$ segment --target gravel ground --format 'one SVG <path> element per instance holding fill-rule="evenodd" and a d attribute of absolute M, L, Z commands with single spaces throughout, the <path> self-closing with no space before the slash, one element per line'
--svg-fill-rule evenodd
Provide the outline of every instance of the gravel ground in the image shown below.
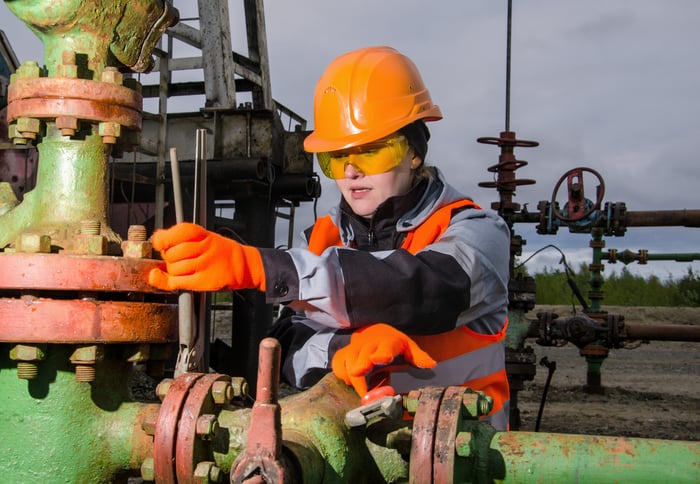
<path fill-rule="evenodd" d="M 700 440 L 700 350 L 697 342 L 666 342 L 652 341 L 633 349 L 612 349 L 601 368 L 603 394 L 590 394 L 583 391 L 586 380 L 587 364 L 577 348 L 571 344 L 561 347 L 539 347 L 532 341 L 538 361 L 544 357 L 556 364 L 539 428 L 543 432 L 557 432 L 575 434 L 621 436 L 696 441 Z M 700 324 L 700 308 L 626 308 L 606 307 L 608 313 L 625 315 L 625 321 L 646 324 Z M 519 398 L 523 431 L 534 430 L 547 377 L 547 368 L 538 365 L 537 373 L 533 382 L 527 382 Z M 569 315 L 571 309 L 560 307 L 539 307 L 532 311 L 533 316 L 540 311 L 553 311 L 563 318 Z"/>

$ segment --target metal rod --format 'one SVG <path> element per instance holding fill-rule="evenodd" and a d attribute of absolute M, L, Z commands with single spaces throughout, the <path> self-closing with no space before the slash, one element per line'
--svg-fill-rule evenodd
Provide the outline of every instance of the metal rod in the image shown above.
<path fill-rule="evenodd" d="M 184 222 L 184 217 L 182 195 L 180 175 L 179 162 L 177 156 L 177 151 L 174 147 L 170 149 L 170 155 L 172 179 L 175 210 L 176 223 L 180 223 Z"/>
<path fill-rule="evenodd" d="M 505 131 L 510 131 L 510 93 L 511 71 L 511 41 L 512 19 L 512 0 L 508 0 L 507 29 L 506 63 L 506 81 L 505 104 Z"/>
<path fill-rule="evenodd" d="M 176 378 L 189 371 L 189 364 L 190 354 L 194 341 L 193 335 L 194 321 L 193 292 L 183 291 L 178 295 L 178 323 L 179 349 L 174 374 Z M 179 164 L 176 148 L 170 148 L 170 156 L 173 186 L 173 194 L 176 218 L 176 223 L 180 223 L 184 222 L 184 215 L 180 176 Z"/>

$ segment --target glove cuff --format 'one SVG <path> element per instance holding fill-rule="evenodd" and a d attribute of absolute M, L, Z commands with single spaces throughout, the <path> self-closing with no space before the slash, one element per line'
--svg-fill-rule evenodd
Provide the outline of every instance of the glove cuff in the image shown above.
<path fill-rule="evenodd" d="M 266 278 L 261 253 L 256 247 L 244 245 L 240 245 L 242 250 L 248 267 L 248 273 L 250 280 L 246 282 L 245 287 L 257 288 L 259 290 L 264 292 L 266 289 Z"/>

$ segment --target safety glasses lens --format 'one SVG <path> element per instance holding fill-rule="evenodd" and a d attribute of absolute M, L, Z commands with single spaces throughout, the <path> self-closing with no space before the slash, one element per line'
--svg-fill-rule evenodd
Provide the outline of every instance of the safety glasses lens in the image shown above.
<path fill-rule="evenodd" d="M 344 150 L 329 152 L 317 152 L 317 158 L 321 169 L 326 176 L 332 179 L 344 179 L 346 166 L 350 164 L 365 175 L 372 175 L 387 172 L 393 169 L 401 163 L 408 150 L 408 142 L 404 136 L 395 136 L 391 138 L 385 139 Z"/>

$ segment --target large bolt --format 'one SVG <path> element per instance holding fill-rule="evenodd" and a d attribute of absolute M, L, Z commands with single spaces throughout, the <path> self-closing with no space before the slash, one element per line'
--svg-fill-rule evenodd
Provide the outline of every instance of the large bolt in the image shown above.
<path fill-rule="evenodd" d="M 482 416 L 488 414 L 491 410 L 493 406 L 493 401 L 492 397 L 488 396 L 484 392 L 467 389 L 463 395 L 463 408 L 467 419 L 477 419 Z"/>
<path fill-rule="evenodd" d="M 9 356 L 11 360 L 17 361 L 17 374 L 18 378 L 30 380 L 36 378 L 38 374 L 38 366 L 36 362 L 45 359 L 45 353 L 40 347 L 28 345 L 15 345 L 10 351 Z"/>
<path fill-rule="evenodd" d="M 78 77 L 78 70 L 76 62 L 76 52 L 74 51 L 67 50 L 62 52 L 62 62 L 59 66 L 58 64 L 56 72 L 57 77 L 72 78 L 74 79 Z"/>
<path fill-rule="evenodd" d="M 117 85 L 121 85 L 123 81 L 123 76 L 116 67 L 108 66 L 103 71 L 101 75 L 101 81 L 107 83 L 115 84 Z"/>
<path fill-rule="evenodd" d="M 123 241 L 121 245 L 123 256 L 127 258 L 150 258 L 152 255 L 152 247 L 151 242 L 147 240 L 147 231 L 144 225 L 131 225 L 128 229 L 128 240 Z"/>
<path fill-rule="evenodd" d="M 91 345 L 89 346 L 78 347 L 71 355 L 70 358 L 71 363 L 75 365 L 75 369 L 76 381 L 83 382 L 92 382 L 95 378 L 95 363 L 102 358 L 102 348 L 96 345 Z"/>
<path fill-rule="evenodd" d="M 141 476 L 144 481 L 155 481 L 155 471 L 154 458 L 150 457 L 144 460 L 141 466 Z"/>
<path fill-rule="evenodd" d="M 458 433 L 455 439 L 455 449 L 458 456 L 463 457 L 470 457 L 472 453 L 471 451 L 472 433 L 464 431 Z"/>
<path fill-rule="evenodd" d="M 219 428 L 218 420 L 216 415 L 210 414 L 205 414 L 200 416 L 199 416 L 196 422 L 196 434 L 203 440 L 211 440 L 216 434 Z"/>
<path fill-rule="evenodd" d="M 155 413 L 148 413 L 141 421 L 141 427 L 144 432 L 148 435 L 153 436 L 155 435 L 155 427 L 156 429 L 158 415 Z"/>
<path fill-rule="evenodd" d="M 16 71 L 15 73 L 11 75 L 11 83 L 17 79 L 27 79 L 36 78 L 40 77 L 41 69 L 36 61 L 25 61 Z"/>
<path fill-rule="evenodd" d="M 173 383 L 173 379 L 164 379 L 157 384 L 155 392 L 159 399 L 162 401 L 164 400 L 170 388 Z"/>
<path fill-rule="evenodd" d="M 415 415 L 417 410 L 418 404 L 421 394 L 421 390 L 411 390 L 404 399 L 404 406 L 407 412 L 411 415 Z"/>
<path fill-rule="evenodd" d="M 246 379 L 242 377 L 232 377 L 231 383 L 233 388 L 233 396 L 237 398 L 242 398 L 246 397 L 249 393 L 249 385 Z"/>
<path fill-rule="evenodd" d="M 98 124 L 98 135 L 102 137 L 103 142 L 106 144 L 115 144 L 117 140 L 121 134 L 121 125 L 116 122 L 102 122 Z"/>
<path fill-rule="evenodd" d="M 234 391 L 233 387 L 229 381 L 217 381 L 212 384 L 211 393 L 212 397 L 215 403 L 223 405 L 230 403 L 234 395 Z"/>
<path fill-rule="evenodd" d="M 80 222 L 80 234 L 76 237 L 75 248 L 75 252 L 79 254 L 104 255 L 107 253 L 107 238 L 100 234 L 101 229 L 101 225 L 100 221 L 94 220 L 84 220 Z"/>
<path fill-rule="evenodd" d="M 11 349 L 9 355 L 10 359 L 17 361 L 40 361 L 44 359 L 45 355 L 44 351 L 40 348 L 36 346 L 28 345 L 24 345 L 18 344 Z"/>
<path fill-rule="evenodd" d="M 26 232 L 28 233 L 23 233 L 15 240 L 15 247 L 18 252 L 29 253 L 51 253 L 51 238 L 49 235 L 32 233 Z"/>
<path fill-rule="evenodd" d="M 20 117 L 17 120 L 15 129 L 20 136 L 27 139 L 35 139 L 40 130 L 41 126 L 41 122 L 38 118 Z"/>
<path fill-rule="evenodd" d="M 16 122 L 9 125 L 8 130 L 8 138 L 12 140 L 14 144 L 19 145 L 26 145 L 29 139 L 24 138 L 17 130 Z"/>
<path fill-rule="evenodd" d="M 101 222 L 98 220 L 82 220 L 80 223 L 80 233 L 84 235 L 95 235 L 100 234 L 101 226 Z"/>
<path fill-rule="evenodd" d="M 490 396 L 483 393 L 479 395 L 480 397 L 478 402 L 481 415 L 486 415 L 490 413 L 493 407 L 493 398 Z"/>
<path fill-rule="evenodd" d="M 70 137 L 75 135 L 79 127 L 78 119 L 74 117 L 70 116 L 58 116 L 55 123 L 57 129 L 61 131 L 62 136 L 66 136 Z"/>
<path fill-rule="evenodd" d="M 199 462 L 196 467 L 194 473 L 194 482 L 198 484 L 220 483 L 223 476 L 221 470 L 216 466 L 214 462 L 204 461 L 206 462 Z"/>

